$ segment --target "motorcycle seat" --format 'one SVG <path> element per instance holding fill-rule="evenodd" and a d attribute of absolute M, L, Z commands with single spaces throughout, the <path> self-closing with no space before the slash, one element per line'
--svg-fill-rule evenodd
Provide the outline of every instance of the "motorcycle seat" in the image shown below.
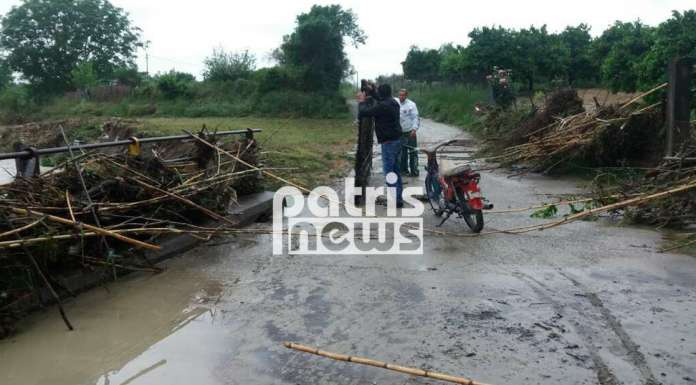
<path fill-rule="evenodd" d="M 448 161 L 444 160 L 440 162 L 440 175 L 446 178 L 451 177 L 462 174 L 468 172 L 472 170 L 470 166 L 466 164 L 454 165 Z"/>

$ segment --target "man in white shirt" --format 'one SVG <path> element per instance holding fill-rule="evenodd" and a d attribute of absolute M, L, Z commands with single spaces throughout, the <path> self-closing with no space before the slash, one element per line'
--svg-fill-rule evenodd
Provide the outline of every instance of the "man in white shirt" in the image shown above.
<path fill-rule="evenodd" d="M 400 166 L 402 175 L 416 177 L 419 175 L 418 164 L 417 136 L 417 131 L 420 126 L 420 120 L 416 104 L 408 98 L 408 91 L 405 89 L 400 89 L 398 99 L 400 107 L 400 124 L 402 129 L 401 144 L 402 145 Z"/>

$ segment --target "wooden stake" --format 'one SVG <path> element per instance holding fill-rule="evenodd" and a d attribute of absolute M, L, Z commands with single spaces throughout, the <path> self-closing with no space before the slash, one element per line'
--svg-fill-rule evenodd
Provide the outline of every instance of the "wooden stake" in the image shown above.
<path fill-rule="evenodd" d="M 421 369 L 402 366 L 383 362 L 366 358 L 352 356 L 324 351 L 311 347 L 299 344 L 284 341 L 283 345 L 287 348 L 303 352 L 317 355 L 335 360 L 367 365 L 390 370 L 415 376 L 426 377 L 435 379 L 447 382 L 465 385 L 488 385 L 464 377 L 460 377 Z"/>

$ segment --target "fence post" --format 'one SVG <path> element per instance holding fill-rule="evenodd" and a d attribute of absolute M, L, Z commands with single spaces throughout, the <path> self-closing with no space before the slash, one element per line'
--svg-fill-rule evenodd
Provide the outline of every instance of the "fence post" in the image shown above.
<path fill-rule="evenodd" d="M 666 120 L 667 127 L 666 132 L 667 136 L 666 141 L 666 156 L 671 156 L 675 155 L 675 150 L 680 151 L 690 138 L 691 130 L 690 118 L 691 84 L 694 66 L 696 63 L 696 58 L 682 58 L 673 58 L 668 67 L 668 75 L 669 83 L 667 103 Z"/>

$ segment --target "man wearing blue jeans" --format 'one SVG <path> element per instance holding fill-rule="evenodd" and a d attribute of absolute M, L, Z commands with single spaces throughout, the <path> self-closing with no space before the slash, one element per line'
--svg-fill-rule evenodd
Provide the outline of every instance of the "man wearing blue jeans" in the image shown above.
<path fill-rule="evenodd" d="M 377 104 L 373 106 L 369 106 L 365 101 L 367 96 L 362 92 L 358 94 L 359 109 L 358 120 L 364 117 L 370 117 L 374 118 L 375 124 L 375 131 L 378 142 L 381 146 L 383 169 L 387 186 L 396 188 L 397 199 L 397 207 L 403 207 L 402 192 L 403 190 L 400 169 L 401 137 L 400 114 L 400 108 L 399 104 L 392 96 L 391 86 L 388 84 L 383 84 L 378 87 L 378 94 L 379 100 Z"/>

